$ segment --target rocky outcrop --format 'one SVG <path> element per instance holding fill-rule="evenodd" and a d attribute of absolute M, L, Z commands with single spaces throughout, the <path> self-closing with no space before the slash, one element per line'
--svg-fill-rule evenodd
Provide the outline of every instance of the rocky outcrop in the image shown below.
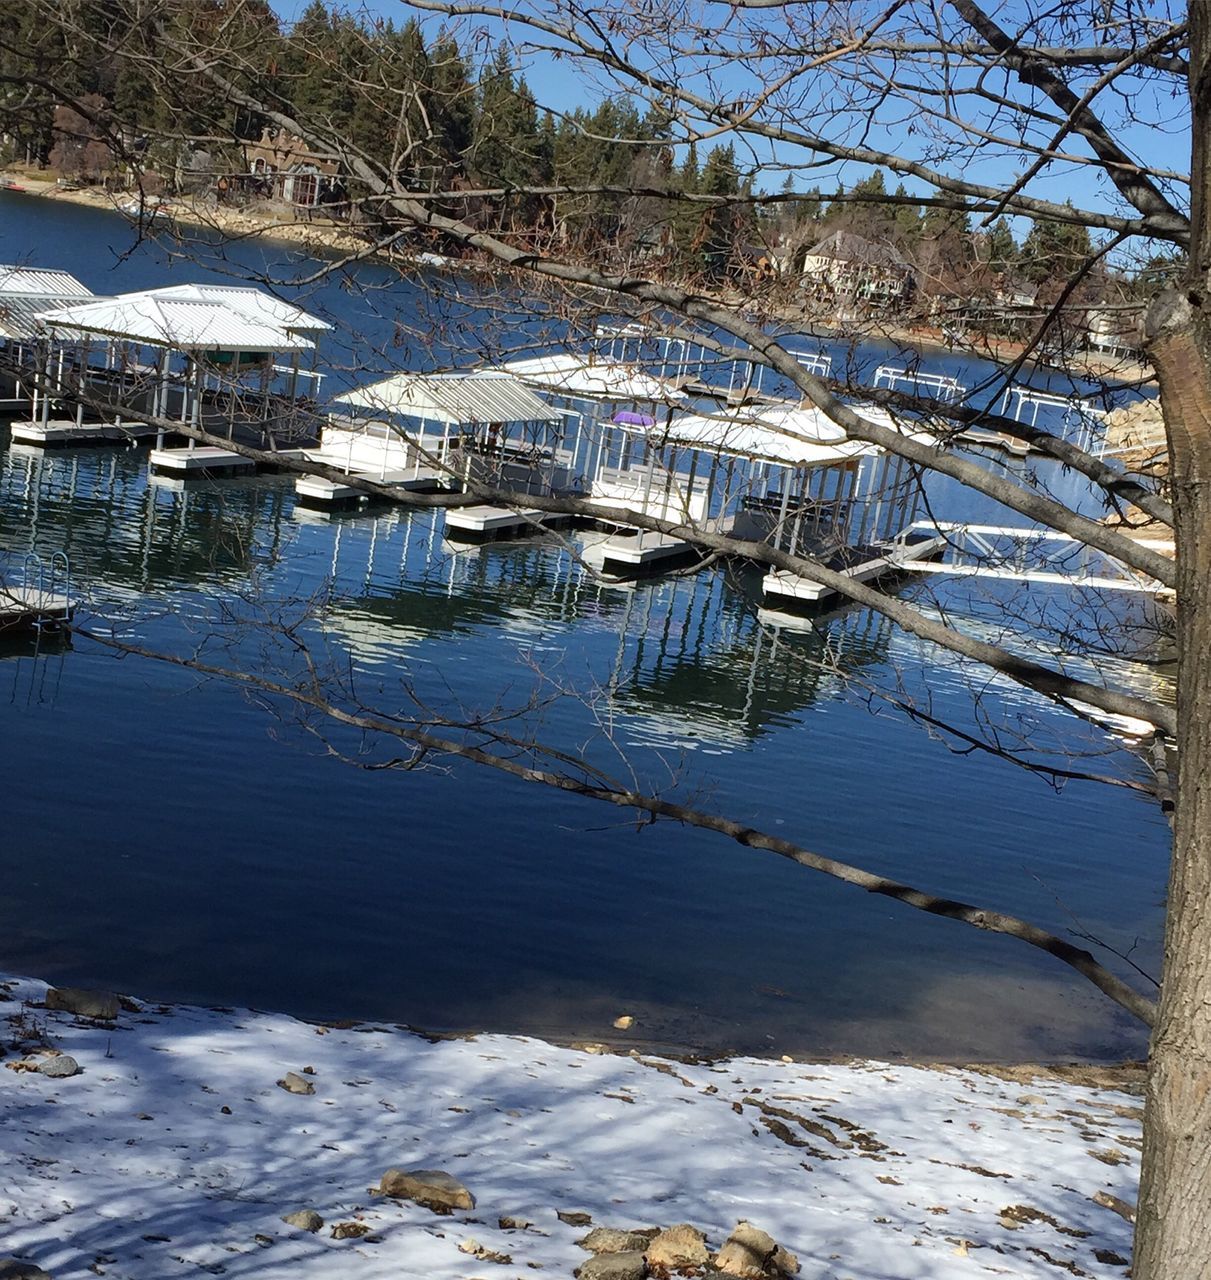
<path fill-rule="evenodd" d="M 651 1267 L 663 1267 L 671 1270 L 702 1265 L 708 1261 L 709 1253 L 703 1233 L 692 1225 L 684 1223 L 662 1229 L 651 1241 L 646 1250 L 647 1263 Z"/>
<path fill-rule="evenodd" d="M 738 1224 L 713 1260 L 716 1268 L 727 1275 L 737 1277 L 741 1280 L 766 1280 L 773 1277 L 788 1277 L 799 1273 L 800 1265 L 795 1256 L 779 1246 L 768 1233 L 743 1220 Z"/>
<path fill-rule="evenodd" d="M 648 1273 L 644 1253 L 637 1251 L 605 1253 L 596 1254 L 573 1272 L 578 1280 L 644 1280 Z"/>
<path fill-rule="evenodd" d="M 67 1012 L 80 1017 L 109 1021 L 117 1018 L 120 1008 L 120 999 L 115 993 L 67 987 L 60 988 L 50 987 L 46 994 L 45 1003 L 48 1010 Z"/>
<path fill-rule="evenodd" d="M 1106 451 L 1118 455 L 1156 454 L 1167 449 L 1163 416 L 1158 398 L 1140 400 L 1109 412 L 1104 419 Z"/>

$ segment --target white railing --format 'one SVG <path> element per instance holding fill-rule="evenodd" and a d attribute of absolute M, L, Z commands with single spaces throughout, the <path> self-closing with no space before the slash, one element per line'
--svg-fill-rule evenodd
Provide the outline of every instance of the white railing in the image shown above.
<path fill-rule="evenodd" d="M 875 372 L 873 385 L 876 389 L 884 385 L 891 390 L 907 390 L 913 393 L 929 392 L 935 399 L 952 404 L 963 396 L 969 388 L 952 376 L 908 369 L 902 366 L 882 365 Z"/>

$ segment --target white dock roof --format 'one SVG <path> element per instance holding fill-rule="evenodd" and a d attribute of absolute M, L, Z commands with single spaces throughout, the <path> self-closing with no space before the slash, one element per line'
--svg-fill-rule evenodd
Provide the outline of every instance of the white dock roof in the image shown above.
<path fill-rule="evenodd" d="M 559 421 L 561 416 L 519 381 L 503 371 L 423 375 L 411 373 L 399 373 L 335 398 L 337 403 L 448 425 Z"/>
<path fill-rule="evenodd" d="M 0 337 L 20 341 L 32 338 L 37 331 L 36 318 L 41 311 L 94 297 L 92 291 L 69 273 L 57 270 L 0 264 Z"/>
<path fill-rule="evenodd" d="M 93 335 L 192 352 L 300 352 L 314 350 L 314 343 L 302 335 L 305 323 L 315 321 L 311 328 L 327 325 L 254 289 L 246 291 L 256 299 L 245 297 L 233 302 L 228 290 L 222 287 L 209 294 L 207 286 L 175 286 L 96 299 L 43 312 L 40 319 L 45 330 L 56 336 Z M 280 312 L 279 307 L 298 314 L 292 318 Z"/>
<path fill-rule="evenodd" d="M 670 422 L 645 431 L 650 440 L 794 467 L 817 467 L 835 465 L 879 451 L 875 446 L 847 438 L 844 432 L 819 408 L 788 403 L 749 406 L 707 414 L 674 414 Z M 881 410 L 863 411 L 888 425 L 893 425 L 889 416 Z M 645 430 L 621 424 L 627 430 Z"/>
<path fill-rule="evenodd" d="M 827 467 L 880 451 L 876 445 L 852 439 L 820 407 L 783 401 L 775 404 L 757 404 L 710 413 L 675 413 L 670 422 L 649 428 L 616 422 L 625 431 L 640 431 L 656 442 L 685 445 L 692 448 L 791 467 Z M 866 419 L 919 440 L 932 443 L 933 436 L 918 430 L 908 421 L 898 420 L 881 407 L 861 403 L 854 409 Z"/>
<path fill-rule="evenodd" d="M 574 353 L 559 353 L 550 355 L 511 361 L 503 365 L 502 369 L 530 385 L 566 395 L 631 402 L 678 403 L 686 399 L 685 394 L 670 382 L 648 374 L 636 365 Z"/>
<path fill-rule="evenodd" d="M 185 301 L 217 302 L 237 310 L 249 320 L 272 324 L 291 332 L 315 334 L 331 330 L 333 325 L 263 290 L 249 286 L 202 284 L 184 284 L 163 287 L 146 291 L 147 296 Z"/>

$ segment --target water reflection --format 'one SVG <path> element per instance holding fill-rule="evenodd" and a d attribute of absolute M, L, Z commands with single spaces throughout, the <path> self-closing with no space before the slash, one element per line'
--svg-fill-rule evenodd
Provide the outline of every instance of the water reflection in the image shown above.
<path fill-rule="evenodd" d="M 1136 1052 L 1143 1036 L 1045 960 L 672 824 L 640 832 L 618 815 L 460 767 L 403 776 L 353 770 L 230 689 L 152 663 L 120 662 L 80 638 L 74 647 L 22 648 L 0 655 L 0 755 L 13 840 L 5 845 L 0 964 L 64 981 L 116 986 L 156 997 L 257 1004 L 310 1015 L 388 1018 L 436 1027 L 496 1029 L 603 1038 L 619 1011 L 636 1013 L 645 1038 L 721 1048 L 974 1056 Z M 558 539 L 457 550 L 442 540 L 440 517 L 418 510 L 318 518 L 296 509 L 289 483 L 261 478 L 176 489 L 146 482 L 144 455 L 122 449 L 35 456 L 0 444 L 0 543 L 9 557 L 66 548 L 92 614 L 157 647 L 187 649 L 233 614 L 301 611 L 309 640 L 351 660 L 368 699 L 408 682 L 439 705 L 526 704 L 535 687 L 576 690 L 545 709 L 540 728 L 559 746 L 618 754 L 641 782 L 703 797 L 709 807 L 928 888 L 1014 911 L 1060 931 L 1081 924 L 1151 966 L 1157 960 L 1168 835 L 1164 820 L 1139 794 L 1089 786 L 1050 790 L 1033 777 L 979 754 L 959 755 L 863 692 L 869 687 L 914 699 L 960 727 L 1007 727 L 1070 753 L 1097 750 L 1099 769 L 1126 777 L 1139 767 L 1113 740 L 984 675 L 973 704 L 970 672 L 858 609 L 796 625 L 756 612 L 753 576 L 723 568 L 624 587 L 596 579 Z M 342 301 L 370 327 L 400 303 L 384 293 Z M 136 288 L 161 268 L 135 255 L 112 287 Z M 980 620 L 982 611 L 923 584 L 917 590 Z M 233 640 L 234 657 L 257 656 L 262 636 Z M 957 491 L 945 514 L 964 519 Z"/>

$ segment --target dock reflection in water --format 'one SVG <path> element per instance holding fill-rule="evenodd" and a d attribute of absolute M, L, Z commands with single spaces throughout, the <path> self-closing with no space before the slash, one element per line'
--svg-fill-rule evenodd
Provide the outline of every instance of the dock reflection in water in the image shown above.
<path fill-rule="evenodd" d="M 329 756 L 317 741 L 229 688 L 159 664 L 115 659 L 83 639 L 58 653 L 0 655 L 15 694 L 0 700 L 0 757 L 11 814 L 0 922 L 5 968 L 162 997 L 280 1008 L 311 1016 L 391 1019 L 434 1028 L 490 1028 L 602 1040 L 618 1013 L 631 1012 L 644 1039 L 718 1049 L 971 1058 L 1103 1055 L 1140 1051 L 1143 1037 L 1096 994 L 1021 948 L 853 891 L 778 860 L 669 823 L 639 830 L 626 816 L 459 765 L 407 775 L 362 772 Z M 716 564 L 697 574 L 623 586 L 599 581 L 557 540 L 456 550 L 442 540 L 440 515 L 396 510 L 345 518 L 300 513 L 284 480 L 231 481 L 182 490 L 146 483 L 144 456 L 124 450 L 38 456 L 0 452 L 0 544 L 11 554 L 65 548 L 94 620 L 117 621 L 133 639 L 179 652 L 265 602 L 318 601 L 308 639 L 351 662 L 367 702 L 398 700 L 401 679 L 436 708 L 527 707 L 533 691 L 569 690 L 517 725 L 634 774 L 642 784 L 928 888 L 1010 909 L 1063 932 L 1072 922 L 1155 961 L 1168 834 L 1153 806 L 1130 792 L 1076 783 L 1058 794 L 1025 773 L 981 755 L 962 756 L 848 685 L 853 679 L 927 699 L 934 714 L 973 727 L 968 688 L 869 613 L 848 609 L 806 628 L 756 614 L 753 579 Z M 1057 714 L 1014 691 L 990 690 L 983 711 L 1050 723 Z M 1134 767 L 1112 741 L 1087 731 L 1103 772 Z M 228 656 L 257 661 L 264 636 L 229 635 Z"/>

